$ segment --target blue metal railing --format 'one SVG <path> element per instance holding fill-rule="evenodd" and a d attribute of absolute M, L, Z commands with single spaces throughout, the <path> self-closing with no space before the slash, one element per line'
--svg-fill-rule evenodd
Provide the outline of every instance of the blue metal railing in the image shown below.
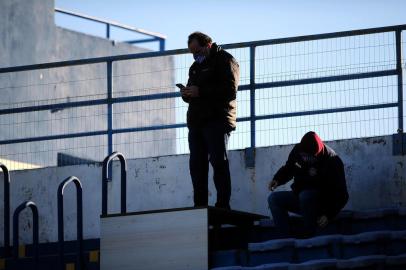
<path fill-rule="evenodd" d="M 82 265 L 83 261 L 82 259 L 83 255 L 83 214 L 82 191 L 82 185 L 79 179 L 74 176 L 70 176 L 63 181 L 59 186 L 57 195 L 58 209 L 58 255 L 59 253 L 58 259 L 59 269 L 65 269 L 64 258 L 64 226 L 63 193 L 66 186 L 73 182 L 76 188 L 77 208 L 77 262 L 76 260 L 77 269 L 82 269 Z"/>
<path fill-rule="evenodd" d="M 124 41 L 124 42 L 132 44 L 146 43 L 153 42 L 159 42 L 159 51 L 165 51 L 165 44 L 166 36 L 159 33 L 154 32 L 141 29 L 115 22 L 101 19 L 91 16 L 86 15 L 76 12 L 70 11 L 63 9 L 59 8 L 55 8 L 55 12 L 87 20 L 98 23 L 104 24 L 106 27 L 106 33 L 105 37 L 110 40 L 111 34 L 111 28 L 114 27 L 141 34 L 148 36 L 149 38 L 134 40 Z"/>
<path fill-rule="evenodd" d="M 5 164 L 0 163 L 0 168 L 2 169 L 4 178 L 4 201 L 3 205 L 4 209 L 3 211 L 4 221 L 4 252 L 5 258 L 9 257 L 10 255 L 10 176 L 8 168 L 4 165 Z"/>
<path fill-rule="evenodd" d="M 398 110 L 399 122 L 398 131 L 399 133 L 403 133 L 403 90 L 402 59 L 402 30 L 397 28 L 396 33 L 396 70 L 398 81 Z"/>
<path fill-rule="evenodd" d="M 33 238 L 34 260 L 34 269 L 37 270 L 39 261 L 39 234 L 38 215 L 38 211 L 37 207 L 34 202 L 30 201 L 26 201 L 18 206 L 15 211 L 13 215 L 13 246 L 14 254 L 13 256 L 15 261 L 17 261 L 19 257 L 19 215 L 24 209 L 28 207 L 31 209 L 33 218 L 33 225 L 32 229 L 33 233 Z"/>
<path fill-rule="evenodd" d="M 119 159 L 121 167 L 121 214 L 126 213 L 126 195 L 127 173 L 127 166 L 126 161 L 124 155 L 118 152 L 114 152 L 108 156 L 103 160 L 102 173 L 102 215 L 107 215 L 108 209 L 108 199 L 107 184 L 109 179 L 109 175 L 111 171 L 111 169 L 109 166 L 112 160 L 117 157 Z"/>
<path fill-rule="evenodd" d="M 315 115 L 330 113 L 358 111 L 389 108 L 397 108 L 397 133 L 403 133 L 403 95 L 402 60 L 401 50 L 402 42 L 402 31 L 406 30 L 406 25 L 384 27 L 314 35 L 256 41 L 223 45 L 224 49 L 238 49 L 245 48 L 250 50 L 250 60 L 249 83 L 240 86 L 238 91 L 250 91 L 250 109 L 249 116 L 239 117 L 236 121 L 250 123 L 250 149 L 253 150 L 256 146 L 256 122 L 259 120 L 284 118 L 296 116 Z M 307 41 L 316 41 L 326 39 L 367 35 L 378 33 L 393 33 L 395 37 L 396 49 L 396 68 L 389 68 L 377 71 L 362 72 L 339 75 L 323 76 L 300 79 L 263 82 L 257 83 L 255 79 L 257 73 L 255 69 L 256 61 L 256 48 L 260 46 L 284 44 Z M 387 77 L 389 76 L 397 76 L 397 100 L 392 102 L 381 102 L 371 105 L 346 106 L 338 108 L 305 110 L 292 112 L 256 115 L 255 92 L 260 89 L 332 82 L 371 78 Z M 189 53 L 187 49 L 131 54 L 84 59 L 12 67 L 0 68 L 0 74 L 25 71 L 102 63 L 106 63 L 106 72 L 107 98 L 84 101 L 71 102 L 16 108 L 0 109 L 0 115 L 68 108 L 76 108 L 90 106 L 107 105 L 107 129 L 88 132 L 83 132 L 46 136 L 0 140 L 0 145 L 18 143 L 93 136 L 106 135 L 108 139 L 107 150 L 108 154 L 114 153 L 113 138 L 115 134 L 169 129 L 186 127 L 186 123 L 169 124 L 124 128 L 113 128 L 113 106 L 120 103 L 175 98 L 181 97 L 179 92 L 172 92 L 144 95 L 120 97 L 113 97 L 113 63 L 125 60 L 144 59 L 157 57 L 172 56 Z"/>

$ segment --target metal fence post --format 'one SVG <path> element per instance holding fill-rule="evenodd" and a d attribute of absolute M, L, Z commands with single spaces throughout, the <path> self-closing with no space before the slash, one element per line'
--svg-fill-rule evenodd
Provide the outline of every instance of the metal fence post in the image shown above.
<path fill-rule="evenodd" d="M 108 23 L 106 23 L 106 38 L 109 39 L 110 39 L 110 24 Z"/>
<path fill-rule="evenodd" d="M 108 151 L 107 155 L 113 154 L 113 104 L 112 100 L 113 96 L 113 62 L 111 61 L 107 61 L 107 113 L 107 123 L 108 135 L 107 133 L 108 139 Z"/>
<path fill-rule="evenodd" d="M 246 167 L 250 168 L 255 167 L 255 154 L 256 138 L 256 134 L 255 129 L 256 131 L 255 106 L 255 52 L 256 46 L 251 44 L 250 49 L 250 147 L 245 150 L 245 155 Z"/>
<path fill-rule="evenodd" d="M 398 89 L 398 127 L 397 134 L 394 134 L 393 141 L 393 155 L 404 155 L 406 152 L 406 139 L 404 138 L 403 121 L 403 81 L 402 58 L 402 42 L 401 38 L 402 30 L 400 29 L 395 30 L 396 54 L 396 70 Z"/>
<path fill-rule="evenodd" d="M 256 123 L 255 120 L 255 50 L 256 46 L 251 46 L 250 49 L 250 115 L 251 121 L 250 119 L 251 127 L 251 143 L 250 147 L 254 149 L 256 145 L 255 134 Z"/>
<path fill-rule="evenodd" d="M 161 52 L 165 50 L 165 39 L 161 38 L 159 40 L 159 49 Z"/>
<path fill-rule="evenodd" d="M 108 140 L 107 145 L 108 143 L 107 155 L 111 155 L 112 154 L 114 149 L 113 144 L 113 99 L 112 101 L 113 95 L 113 62 L 111 61 L 107 61 L 107 107 L 108 105 L 107 119 L 108 123 L 107 124 L 108 133 L 107 131 Z M 109 171 L 108 178 L 112 180 L 112 164 L 110 164 L 109 167 Z"/>
<path fill-rule="evenodd" d="M 398 82 L 398 118 L 399 116 L 398 126 L 399 132 L 403 133 L 403 76 L 402 71 L 403 73 L 402 66 L 402 51 L 401 34 L 401 30 L 399 29 L 397 30 L 396 31 L 396 67 Z"/>

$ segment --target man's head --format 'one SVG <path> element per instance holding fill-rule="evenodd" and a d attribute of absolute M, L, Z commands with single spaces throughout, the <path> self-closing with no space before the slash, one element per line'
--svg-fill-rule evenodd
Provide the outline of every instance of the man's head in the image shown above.
<path fill-rule="evenodd" d="M 316 156 L 323 152 L 324 146 L 323 142 L 321 139 L 315 132 L 311 131 L 309 132 L 308 132 L 303 136 L 301 140 L 300 145 L 301 150 L 307 154 L 314 156 Z"/>
<path fill-rule="evenodd" d="M 194 32 L 188 36 L 188 46 L 189 50 L 193 55 L 196 60 L 200 57 L 204 58 L 208 56 L 209 54 L 212 43 L 212 39 L 207 35 L 203 33 L 199 32 Z"/>

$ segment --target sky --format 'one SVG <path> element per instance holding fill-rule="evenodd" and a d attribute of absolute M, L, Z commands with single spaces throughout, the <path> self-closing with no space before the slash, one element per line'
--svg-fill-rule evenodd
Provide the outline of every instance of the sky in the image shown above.
<path fill-rule="evenodd" d="M 178 0 L 60 0 L 55 0 L 55 6 L 61 8 L 109 20 L 115 21 L 135 27 L 167 35 L 166 49 L 174 49 L 185 48 L 188 34 L 197 30 L 209 34 L 217 43 L 222 44 L 305 35 L 402 24 L 406 24 L 406 0 L 400 0 L 208 0 L 202 1 Z M 66 27 L 103 35 L 105 30 L 101 25 L 89 24 L 83 27 L 78 19 L 73 20 L 64 18 L 59 23 Z M 113 32 L 113 39 L 132 39 L 131 34 L 127 34 Z"/>

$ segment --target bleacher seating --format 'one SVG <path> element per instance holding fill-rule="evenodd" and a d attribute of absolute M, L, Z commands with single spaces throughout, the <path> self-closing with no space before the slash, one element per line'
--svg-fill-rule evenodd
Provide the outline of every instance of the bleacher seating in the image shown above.
<path fill-rule="evenodd" d="M 325 259 L 333 259 L 338 257 L 339 253 L 339 244 L 341 239 L 340 235 L 326 235 L 324 236 L 318 236 L 313 238 L 307 239 L 300 239 L 296 240 L 295 247 L 295 257 L 297 262 L 304 262 L 310 260 L 314 258 Z"/>
<path fill-rule="evenodd" d="M 261 220 L 251 233 L 251 237 L 246 249 L 240 249 L 234 250 L 234 255 L 239 254 L 238 260 L 229 260 L 223 259 L 212 260 L 212 269 L 220 270 L 243 269 L 287 269 L 291 270 L 310 269 L 406 269 L 406 208 L 391 208 L 355 212 L 347 211 L 340 213 L 336 219 L 324 229 L 317 232 L 315 236 L 307 239 L 283 238 L 277 233 L 272 220 Z M 293 215 L 290 220 L 293 226 L 299 227 L 301 222 L 299 217 Z M 216 254 L 221 251 L 215 251 L 211 254 Z M 224 250 L 221 255 L 227 254 Z"/>
<path fill-rule="evenodd" d="M 404 270 L 406 265 L 406 253 L 403 254 L 395 256 L 386 256 L 385 263 L 385 269 L 388 270 Z"/>
<path fill-rule="evenodd" d="M 248 250 L 249 250 L 248 256 L 248 260 L 250 265 L 258 265 L 266 263 L 271 261 L 274 262 L 288 262 L 292 261 L 294 257 L 295 243 L 295 239 L 291 238 L 283 239 L 271 240 L 266 242 L 260 243 L 255 243 L 249 244 Z"/>
<path fill-rule="evenodd" d="M 380 254 L 385 254 L 385 245 L 390 239 L 390 231 L 374 231 L 372 232 L 366 232 L 354 235 L 350 235 L 342 236 L 341 243 L 341 258 L 347 259 L 354 257 L 354 253 L 358 256 L 366 256 Z"/>
<path fill-rule="evenodd" d="M 363 269 L 368 270 L 379 269 L 383 269 L 383 268 L 385 264 L 385 256 L 383 255 L 372 255 L 368 256 L 364 256 L 354 257 L 349 259 L 343 260 L 338 260 L 336 265 L 337 269 L 355 269 L 359 270 Z"/>
<path fill-rule="evenodd" d="M 219 229 L 213 236 L 218 237 L 235 238 L 226 245 L 219 245 L 210 255 L 210 268 L 217 270 L 248 270 L 267 269 L 271 270 L 342 269 L 373 269 L 406 270 L 406 207 L 398 209 L 383 209 L 360 212 L 343 211 L 328 227 L 320 231 L 313 237 L 305 239 L 293 238 L 282 238 L 276 231 L 272 220 L 262 220 L 252 228 L 247 237 L 249 242 L 243 245 L 237 239 L 242 231 L 229 225 Z M 98 256 L 99 244 L 99 239 L 84 240 L 84 248 L 83 265 L 88 269 L 99 269 L 99 260 Z M 40 269 L 55 269 L 57 264 L 57 243 L 49 244 L 40 244 Z M 76 259 L 75 251 L 76 241 L 65 242 L 66 255 L 65 261 L 74 263 Z M 32 246 L 26 246 L 26 258 L 18 260 L 18 269 L 32 263 Z M 300 217 L 292 216 L 292 224 L 300 226 Z M 6 264 L 12 266 L 13 262 L 11 257 Z M 225 230 L 225 234 L 220 230 Z"/>

